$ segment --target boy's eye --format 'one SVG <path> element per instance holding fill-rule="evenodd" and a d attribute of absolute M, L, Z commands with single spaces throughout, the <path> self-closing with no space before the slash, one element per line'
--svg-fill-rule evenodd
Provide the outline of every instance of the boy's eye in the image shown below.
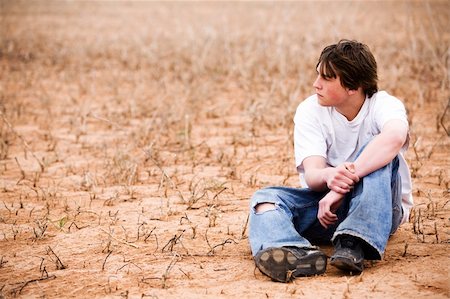
<path fill-rule="evenodd" d="M 331 81 L 337 78 L 335 77 L 337 76 L 329 75 L 324 75 L 326 74 L 322 75 L 322 78 L 327 81 Z"/>

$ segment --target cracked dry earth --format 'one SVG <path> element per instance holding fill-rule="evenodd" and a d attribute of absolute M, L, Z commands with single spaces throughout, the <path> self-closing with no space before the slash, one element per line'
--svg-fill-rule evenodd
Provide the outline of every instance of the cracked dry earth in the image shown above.
<path fill-rule="evenodd" d="M 416 2 L 300 2 L 296 3 L 224 2 L 116 2 L 8 1 L 0 0 L 0 298 L 93 298 L 222 298 L 449 298 L 449 192 L 450 146 L 449 75 L 449 4 L 444 1 Z M 269 185 L 300 186 L 293 162 L 292 119 L 296 106 L 311 93 L 317 55 L 322 47 L 343 37 L 359 39 L 369 44 L 379 61 L 380 87 L 404 100 L 410 118 L 411 140 L 407 157 L 413 176 L 415 205 L 410 218 L 391 239 L 382 262 L 368 262 L 362 275 L 349 277 L 330 266 L 323 276 L 300 278 L 286 284 L 272 282 L 255 268 L 248 245 L 247 226 L 249 198 L 256 189 Z M 324 245 L 323 250 L 330 256 L 332 248 Z"/>

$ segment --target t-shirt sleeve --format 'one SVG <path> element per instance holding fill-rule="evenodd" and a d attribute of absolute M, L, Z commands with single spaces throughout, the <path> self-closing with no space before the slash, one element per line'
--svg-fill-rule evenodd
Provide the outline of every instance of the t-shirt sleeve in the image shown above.
<path fill-rule="evenodd" d="M 380 132 L 386 123 L 391 120 L 399 120 L 403 122 L 409 127 L 406 110 L 404 104 L 400 100 L 395 97 L 391 96 L 385 93 L 378 98 L 374 108 L 375 108 L 374 119 L 376 126 Z M 408 148 L 409 140 L 409 133 L 408 137 L 402 149 L 403 152 Z"/>
<path fill-rule="evenodd" d="M 392 96 L 386 94 L 381 96 L 380 96 L 376 103 L 375 107 L 375 111 L 374 115 L 376 124 L 380 131 L 387 122 L 391 120 L 399 120 L 403 121 L 407 126 L 408 124 L 407 116 L 405 107 L 402 102 L 398 99 Z"/>
<path fill-rule="evenodd" d="M 296 167 L 300 166 L 299 170 L 303 171 L 302 161 L 309 156 L 322 156 L 326 158 L 327 145 L 320 125 L 320 116 L 315 108 L 310 101 L 305 100 L 305 102 L 301 103 L 297 109 L 294 119 L 294 146 Z"/>

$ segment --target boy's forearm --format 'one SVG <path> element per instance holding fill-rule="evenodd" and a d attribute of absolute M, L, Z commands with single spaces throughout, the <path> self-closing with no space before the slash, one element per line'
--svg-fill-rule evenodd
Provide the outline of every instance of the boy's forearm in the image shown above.
<path fill-rule="evenodd" d="M 351 190 L 352 186 L 365 176 L 387 165 L 397 155 L 407 139 L 408 129 L 408 125 L 399 120 L 393 120 L 385 124 L 381 133 L 373 138 L 367 145 L 354 163 L 345 162 L 335 167 L 329 167 L 326 162 L 325 158 L 318 156 L 310 156 L 303 161 L 306 182 L 310 189 L 317 191 L 325 191 L 329 189 L 333 190 L 338 193 L 345 194 Z"/>
<path fill-rule="evenodd" d="M 309 171 L 305 173 L 305 180 L 308 185 L 309 188 L 314 191 L 323 191 L 328 190 L 326 179 L 326 173 L 330 167 L 326 167 L 324 168 L 319 168 L 308 170 Z"/>
<path fill-rule="evenodd" d="M 393 160 L 398 154 L 406 140 L 407 128 L 403 131 L 400 127 L 398 131 L 382 133 L 376 136 L 365 148 L 358 158 L 354 161 L 355 171 L 356 175 L 361 178 L 383 167 Z"/>
<path fill-rule="evenodd" d="M 327 165 L 326 160 L 322 157 L 316 156 L 312 156 L 307 158 L 302 162 L 305 170 L 305 180 L 310 189 L 316 191 L 325 191 L 329 189 L 336 191 L 336 192 L 345 194 L 350 191 L 352 185 L 360 180 L 354 173 L 353 170 L 351 171 L 343 164 L 336 167 L 331 167 Z"/>
<path fill-rule="evenodd" d="M 351 170 L 358 178 L 362 178 L 370 173 L 383 167 L 393 160 L 396 155 L 398 154 L 404 143 L 406 138 L 404 138 L 402 134 L 396 134 L 396 132 L 388 132 L 376 136 L 365 148 L 353 164 L 355 168 Z M 309 169 L 305 174 L 305 179 L 310 189 L 316 191 L 324 191 L 328 189 L 327 181 L 327 177 L 333 169 L 333 167 L 325 167 L 323 168 L 319 168 Z"/>

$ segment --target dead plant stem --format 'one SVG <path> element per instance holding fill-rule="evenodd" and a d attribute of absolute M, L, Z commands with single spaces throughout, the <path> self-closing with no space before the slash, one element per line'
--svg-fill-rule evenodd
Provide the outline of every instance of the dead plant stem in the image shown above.
<path fill-rule="evenodd" d="M 30 147 L 24 138 L 19 134 L 8 120 L 2 111 L 0 111 L 0 114 L 3 120 L 7 125 L 12 132 L 20 139 L 26 151 L 30 152 L 33 157 L 38 163 L 42 172 L 44 172 L 45 168 L 44 164 L 41 162 L 31 149 Z"/>
<path fill-rule="evenodd" d="M 124 240 L 117 238 L 111 234 L 112 233 L 106 231 L 105 229 L 101 228 L 100 228 L 103 232 L 107 233 L 110 237 L 117 241 L 121 243 L 132 247 L 137 249 L 140 247 L 132 243 L 130 243 Z"/>

